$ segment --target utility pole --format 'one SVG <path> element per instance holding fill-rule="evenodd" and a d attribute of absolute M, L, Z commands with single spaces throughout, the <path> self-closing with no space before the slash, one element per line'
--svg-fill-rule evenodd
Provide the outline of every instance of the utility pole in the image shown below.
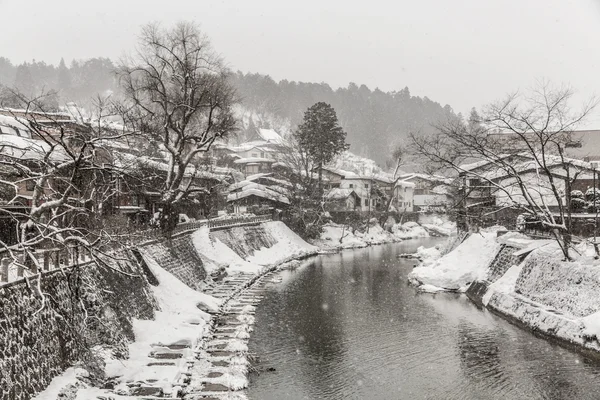
<path fill-rule="evenodd" d="M 596 252 L 597 253 L 598 252 L 596 240 L 597 236 L 597 229 L 598 211 L 597 207 L 596 190 L 596 169 L 599 163 L 595 162 L 591 162 L 590 164 L 591 164 L 593 171 L 593 202 L 595 214 L 594 223 L 594 239 L 593 241 Z"/>

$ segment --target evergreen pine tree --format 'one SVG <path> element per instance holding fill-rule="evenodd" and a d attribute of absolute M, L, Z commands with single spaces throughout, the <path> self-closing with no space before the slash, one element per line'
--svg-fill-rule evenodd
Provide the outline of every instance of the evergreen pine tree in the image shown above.
<path fill-rule="evenodd" d="M 14 87 L 22 93 L 28 96 L 32 96 L 35 90 L 35 86 L 33 80 L 30 68 L 28 63 L 23 63 L 17 67 L 15 78 Z"/>
<path fill-rule="evenodd" d="M 305 150 L 314 163 L 318 168 L 318 180 L 319 194 L 322 194 L 322 167 L 333 160 L 335 156 L 341 153 L 350 147 L 345 141 L 346 133 L 339 124 L 335 110 L 328 104 L 323 102 L 319 102 L 308 108 L 304 115 L 303 123 L 299 125 L 295 134 L 301 148 Z"/>
<path fill-rule="evenodd" d="M 63 96 L 70 94 L 71 86 L 71 77 L 69 69 L 66 66 L 65 62 L 63 58 L 61 58 L 58 68 L 58 89 L 62 92 Z"/>

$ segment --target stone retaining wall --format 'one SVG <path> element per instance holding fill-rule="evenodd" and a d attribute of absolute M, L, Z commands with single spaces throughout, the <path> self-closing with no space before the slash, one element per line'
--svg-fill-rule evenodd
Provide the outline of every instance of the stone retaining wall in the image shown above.
<path fill-rule="evenodd" d="M 121 261 L 107 260 L 109 266 L 90 266 L 72 267 L 46 274 L 39 278 L 16 282 L 0 287 L 0 400 L 25 400 L 46 387 L 54 377 L 79 360 L 93 366 L 96 357 L 89 349 L 98 344 L 109 345 L 115 357 L 127 357 L 127 341 L 134 338 L 130 318 L 150 319 L 154 317 L 155 302 L 149 291 L 146 278 L 137 268 L 137 264 Z M 120 273 L 115 269 L 122 269 L 126 274 Z"/>
<path fill-rule="evenodd" d="M 518 248 L 503 244 L 500 249 L 498 253 L 488 268 L 488 271 L 486 280 L 491 283 L 496 282 L 499 278 L 503 276 L 510 267 L 514 265 L 519 264 L 519 258 L 513 255 L 513 254 L 520 249 Z"/>
<path fill-rule="evenodd" d="M 562 312 L 575 317 L 582 317 L 600 311 L 600 270 L 577 264 L 562 263 L 543 254 L 534 253 L 529 256 L 524 263 L 522 271 L 516 283 L 515 291 L 520 294 L 534 301 L 556 309 Z"/>
<path fill-rule="evenodd" d="M 237 227 L 226 230 L 214 231 L 210 233 L 211 237 L 217 238 L 231 249 L 242 258 L 246 259 L 254 254 L 255 251 L 261 248 L 269 248 L 275 245 L 277 241 L 270 233 L 266 231 L 263 225 L 257 225 L 241 227 Z"/>
<path fill-rule="evenodd" d="M 465 293 L 469 299 L 473 301 L 476 305 L 482 306 L 482 300 L 487 291 L 490 284 L 496 281 L 505 274 L 508 269 L 512 266 L 519 263 L 519 259 L 512 254 L 520 249 L 507 245 L 503 244 L 500 248 L 488 267 L 485 279 L 473 282 L 471 284 Z"/>
<path fill-rule="evenodd" d="M 164 241 L 147 245 L 141 248 L 157 261 L 160 266 L 175 276 L 182 282 L 194 289 L 206 278 L 206 273 L 202 261 L 195 248 L 190 235 L 184 235 L 170 239 L 169 241 Z"/>

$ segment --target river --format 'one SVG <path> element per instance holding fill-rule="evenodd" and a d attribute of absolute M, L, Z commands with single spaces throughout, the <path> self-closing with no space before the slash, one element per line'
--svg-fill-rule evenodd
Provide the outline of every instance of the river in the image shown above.
<path fill-rule="evenodd" d="M 264 299 L 257 309 L 255 330 L 249 342 L 249 351 L 259 358 L 258 369 L 263 372 L 251 374 L 248 395 L 252 400 L 315 399 L 600 399 L 600 364 L 535 336 L 474 305 L 463 295 L 444 293 L 434 294 L 419 293 L 405 280 L 415 262 L 397 258 L 397 254 L 414 252 L 419 245 L 431 246 L 441 240 L 430 238 L 353 250 L 317 257 L 296 270 L 285 270 L 274 276 L 282 281 L 267 285 Z"/>

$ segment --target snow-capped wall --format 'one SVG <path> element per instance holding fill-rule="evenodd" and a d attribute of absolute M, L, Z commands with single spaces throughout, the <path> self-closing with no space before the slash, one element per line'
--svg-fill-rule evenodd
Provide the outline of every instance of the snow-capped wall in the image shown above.
<path fill-rule="evenodd" d="M 169 351 L 161 344 L 184 343 L 192 349 L 209 327 L 210 315 L 201 310 L 216 312 L 221 303 L 215 298 L 196 290 L 209 273 L 224 266 L 231 275 L 239 271 L 257 273 L 291 259 L 317 253 L 318 248 L 306 243 L 281 222 L 267 222 L 213 232 L 206 227 L 167 241 L 154 242 L 119 257 L 130 261 L 106 260 L 113 268 L 88 265 L 58 270 L 42 276 L 40 286 L 43 297 L 38 291 L 36 278 L 0 286 L 0 352 L 0 400 L 28 400 L 50 384 L 59 387 L 75 376 L 70 367 L 79 361 L 102 356 L 106 364 L 104 371 L 107 376 L 119 377 L 114 383 L 117 390 L 128 390 L 128 383 L 139 379 L 146 372 L 163 390 L 174 389 L 169 387 L 172 376 L 153 376 L 154 370 L 148 371 L 152 351 Z M 40 400 L 55 399 L 54 389 L 40 393 Z M 162 369 L 181 374 L 177 366 Z M 90 394 L 81 398 L 97 398 Z"/>
<path fill-rule="evenodd" d="M 437 259 L 424 259 L 422 263 L 411 272 L 408 277 L 411 283 L 426 290 L 447 290 L 464 292 L 472 282 L 484 279 L 487 273 L 488 267 L 500 249 L 500 244 L 495 241 L 496 235 L 494 231 L 471 235 L 453 250 Z"/>
<path fill-rule="evenodd" d="M 195 248 L 190 235 L 184 235 L 173 238 L 169 241 L 164 240 L 144 246 L 144 250 L 148 252 L 157 262 L 163 268 L 172 274 L 185 284 L 192 288 L 197 288 L 198 284 L 203 281 L 206 275 L 202 260 Z"/>
<path fill-rule="evenodd" d="M 155 303 L 144 274 L 134 262 L 113 262 L 106 260 L 112 268 L 105 266 L 81 266 L 57 270 L 42 276 L 39 286 L 43 297 L 37 289 L 39 277 L 0 286 L 0 331 L 0 400 L 28 400 L 37 392 L 45 388 L 55 376 L 74 363 L 83 359 L 90 361 L 94 358 L 92 347 L 100 345 L 109 346 L 113 358 L 123 358 L 128 356 L 127 342 L 133 339 L 134 333 L 132 322 L 133 318 L 148 319 L 154 318 Z"/>
<path fill-rule="evenodd" d="M 243 272 L 259 273 L 264 267 L 284 262 L 288 260 L 316 253 L 318 248 L 307 243 L 294 233 L 283 222 L 273 221 L 260 224 L 209 232 L 208 228 L 200 229 L 192 234 L 192 240 L 198 253 L 202 259 L 206 270 L 211 273 L 222 267 L 226 268 L 228 273 Z"/>
<path fill-rule="evenodd" d="M 509 269 L 514 265 L 519 264 L 519 258 L 513 254 L 519 250 L 519 248 L 505 244 L 501 244 L 495 256 L 491 262 L 482 278 L 471 283 L 465 293 L 470 300 L 479 305 L 483 305 L 483 298 L 486 294 L 490 285 L 502 278 Z"/>
<path fill-rule="evenodd" d="M 255 251 L 261 248 L 268 248 L 273 246 L 276 242 L 275 238 L 272 237 L 263 224 L 257 225 L 235 227 L 230 229 L 215 231 L 211 232 L 211 237 L 220 241 L 235 252 L 239 256 L 244 259 L 253 255 Z"/>
<path fill-rule="evenodd" d="M 486 307 L 514 322 L 546 335 L 587 350 L 600 351 L 600 272 L 597 261 L 581 252 L 584 255 L 571 262 L 562 261 L 562 254 L 555 243 L 551 243 L 534 250 L 521 264 L 511 266 L 503 275 L 488 287 L 481 300 Z"/>
<path fill-rule="evenodd" d="M 600 311 L 600 268 L 594 267 L 576 262 L 562 262 L 559 258 L 550 256 L 542 250 L 533 253 L 525 260 L 521 273 L 516 282 L 515 292 L 520 294 L 534 301 L 554 308 L 575 317 L 582 317 Z"/>

